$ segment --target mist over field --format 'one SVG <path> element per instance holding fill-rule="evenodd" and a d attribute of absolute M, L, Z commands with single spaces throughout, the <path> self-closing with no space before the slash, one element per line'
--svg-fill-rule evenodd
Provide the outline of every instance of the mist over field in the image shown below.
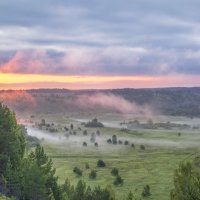
<path fill-rule="evenodd" d="M 163 89 L 136 89 L 94 90 L 78 90 L 50 89 L 11 91 L 0 91 L 0 101 L 7 105 L 10 109 L 16 113 L 18 123 L 22 125 L 28 152 L 35 148 L 39 145 L 43 146 L 46 153 L 52 159 L 58 178 L 58 182 L 62 185 L 68 177 L 76 186 L 79 180 L 84 180 L 86 184 L 92 187 L 111 185 L 119 200 L 123 199 L 128 190 L 131 191 L 139 198 L 146 183 L 148 183 L 151 189 L 151 196 L 155 199 L 171 192 L 174 171 L 180 162 L 195 157 L 198 153 L 200 138 L 200 122 L 199 118 L 200 110 L 200 88 L 165 88 Z M 123 181 L 120 187 L 115 185 L 115 178 L 111 174 L 112 168 L 117 168 Z M 97 166 L 98 159 L 106 163 L 106 167 L 102 169 Z M 91 180 L 90 173 L 93 169 L 97 173 L 95 178 Z M 74 169 L 79 169 L 82 175 L 78 177 Z M 167 194 L 164 200 L 168 200 Z M 162 189 L 158 189 L 161 185 Z M 185 97 L 190 94 L 188 98 Z"/>

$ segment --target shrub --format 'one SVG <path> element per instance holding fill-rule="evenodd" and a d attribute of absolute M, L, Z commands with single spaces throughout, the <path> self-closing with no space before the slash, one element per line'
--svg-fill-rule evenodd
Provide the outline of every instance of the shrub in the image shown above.
<path fill-rule="evenodd" d="M 85 142 L 83 142 L 83 146 L 87 147 L 85 146 L 87 146 L 87 143 Z"/>
<path fill-rule="evenodd" d="M 85 166 L 86 169 L 89 169 L 90 167 L 88 163 L 86 163 Z"/>
<path fill-rule="evenodd" d="M 118 136 L 114 135 L 112 137 L 112 142 L 113 144 L 117 144 L 117 137 Z"/>
<path fill-rule="evenodd" d="M 118 176 L 119 173 L 117 168 L 113 168 L 111 171 L 111 174 L 114 176 Z"/>
<path fill-rule="evenodd" d="M 96 132 L 97 136 L 100 136 L 100 131 L 98 129 Z"/>
<path fill-rule="evenodd" d="M 118 144 L 122 144 L 122 141 L 120 140 L 118 140 Z"/>
<path fill-rule="evenodd" d="M 74 167 L 73 172 L 79 176 L 82 176 L 82 170 L 80 168 L 76 167 Z"/>
<path fill-rule="evenodd" d="M 90 180 L 91 179 L 95 179 L 97 175 L 97 172 L 94 170 L 92 170 L 89 175 Z"/>
<path fill-rule="evenodd" d="M 122 180 L 121 176 L 118 175 L 114 181 L 113 184 L 116 186 L 122 185 L 123 183 L 123 178 Z"/>
<path fill-rule="evenodd" d="M 102 160 L 98 160 L 97 165 L 97 167 L 105 167 L 106 165 L 104 161 Z"/>
<path fill-rule="evenodd" d="M 46 121 L 45 123 L 45 119 L 42 119 L 41 121 L 41 125 L 45 125 Z"/>
<path fill-rule="evenodd" d="M 126 200 L 134 200 L 135 199 L 132 192 L 129 192 L 128 196 L 127 196 Z"/>
<path fill-rule="evenodd" d="M 94 145 L 96 147 L 98 147 L 98 143 L 96 141 Z"/>
<path fill-rule="evenodd" d="M 86 127 L 104 127 L 104 125 L 100 122 L 96 119 L 98 118 L 94 118 L 93 120 L 88 122 L 88 123 L 85 124 Z"/>
<path fill-rule="evenodd" d="M 147 185 L 143 188 L 142 196 L 145 197 L 147 197 L 151 195 L 150 191 L 150 187 L 151 186 Z"/>
<path fill-rule="evenodd" d="M 83 133 L 84 136 L 87 136 L 88 134 L 87 130 L 84 130 Z"/>
<path fill-rule="evenodd" d="M 140 149 L 143 150 L 145 150 L 145 146 L 144 145 L 140 145 Z"/>
<path fill-rule="evenodd" d="M 124 145 L 128 145 L 130 143 L 126 140 L 124 143 Z"/>
<path fill-rule="evenodd" d="M 132 146 L 130 147 L 135 148 L 135 145 L 133 144 L 130 145 Z"/>
<path fill-rule="evenodd" d="M 108 138 L 107 143 L 111 144 L 113 142 L 111 141 L 113 140 L 109 139 Z"/>
<path fill-rule="evenodd" d="M 68 127 L 65 126 L 64 129 L 65 131 L 69 131 Z"/>
<path fill-rule="evenodd" d="M 91 136 L 90 140 L 91 142 L 95 142 L 96 138 L 96 134 L 94 133 L 92 133 Z"/>
<path fill-rule="evenodd" d="M 73 135 L 77 135 L 77 132 L 75 131 L 73 131 Z"/>

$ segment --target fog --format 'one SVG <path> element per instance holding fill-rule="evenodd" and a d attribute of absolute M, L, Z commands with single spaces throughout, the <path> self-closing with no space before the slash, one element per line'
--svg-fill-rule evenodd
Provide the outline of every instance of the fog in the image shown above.
<path fill-rule="evenodd" d="M 102 109 L 109 111 L 113 111 L 118 112 L 124 114 L 128 114 L 132 113 L 133 114 L 138 114 L 151 115 L 154 113 L 149 105 L 145 105 L 141 106 L 127 100 L 121 96 L 111 94 L 103 93 L 96 93 L 98 94 L 88 95 L 79 95 L 75 102 L 79 107 L 86 108 L 96 108 L 97 110 L 101 108 Z"/>
<path fill-rule="evenodd" d="M 104 151 L 112 151 L 117 149 L 130 147 L 131 144 L 140 145 L 142 144 L 146 146 L 156 147 L 169 148 L 183 148 L 190 147 L 199 146 L 199 142 L 189 141 L 175 141 L 164 139 L 148 139 L 140 138 L 129 136 L 117 136 L 118 140 L 122 141 L 123 144 L 126 139 L 129 143 L 129 146 L 123 145 L 124 144 L 119 145 L 119 144 L 116 145 L 108 144 L 107 141 L 110 137 L 111 139 L 111 135 L 104 135 L 103 132 L 100 136 L 96 136 L 96 138 L 95 142 L 97 142 L 99 146 L 97 150 Z M 46 133 L 46 132 L 37 129 L 30 126 L 27 126 L 28 135 L 30 135 L 36 137 L 41 140 L 42 139 L 43 139 L 45 143 L 55 143 L 58 145 L 64 145 L 64 146 L 76 149 L 77 148 L 82 148 L 87 149 L 85 148 L 91 147 L 95 148 L 94 143 L 90 142 L 91 133 L 88 133 L 88 136 L 84 136 L 83 137 L 82 132 L 77 135 L 69 135 L 69 137 L 64 136 L 60 133 L 59 135 L 59 133 L 55 135 Z M 83 142 L 87 142 L 87 147 L 83 147 Z"/>
<path fill-rule="evenodd" d="M 60 136 L 60 137 L 56 135 L 55 136 L 51 134 L 46 133 L 43 131 L 39 130 L 35 128 L 33 128 L 30 126 L 26 126 L 28 135 L 36 137 L 41 140 L 44 139 L 45 141 L 52 142 L 59 142 L 63 141 L 64 137 Z"/>
<path fill-rule="evenodd" d="M 98 113 L 116 113 L 126 115 L 130 114 L 133 115 L 142 116 L 145 118 L 151 118 L 156 115 L 157 115 L 158 111 L 155 115 L 154 109 L 152 109 L 150 105 L 146 104 L 141 106 L 133 102 L 127 100 L 121 96 L 108 93 L 97 93 L 87 94 L 87 92 L 83 93 L 76 93 L 70 92 L 55 94 L 51 92 L 47 93 L 39 93 L 34 94 L 26 91 L 0 91 L 0 102 L 2 102 L 9 106 L 12 110 L 16 112 L 17 116 L 23 117 L 27 117 L 27 113 L 29 115 L 44 114 L 48 113 L 53 115 L 61 113 L 65 114 L 74 113 L 81 113 L 80 118 L 82 117 L 84 118 L 89 112 L 98 117 Z M 116 123 L 114 124 L 103 120 L 106 125 L 110 127 L 119 127 Z"/>

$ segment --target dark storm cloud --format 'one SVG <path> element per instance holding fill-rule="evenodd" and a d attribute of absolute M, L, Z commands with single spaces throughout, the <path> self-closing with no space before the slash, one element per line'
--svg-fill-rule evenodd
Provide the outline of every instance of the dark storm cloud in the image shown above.
<path fill-rule="evenodd" d="M 31 73 L 49 73 L 82 74 L 119 74 L 123 75 L 138 74 L 169 74 L 174 73 L 191 74 L 200 73 L 200 16 L 199 12 L 200 2 L 195 0 L 187 1 L 185 0 L 169 1 L 151 0 L 118 0 L 114 1 L 100 0 L 69 1 L 60 0 L 56 1 L 50 0 L 39 1 L 21 0 L 6 0 L 0 1 L 0 52 L 0 72 Z"/>

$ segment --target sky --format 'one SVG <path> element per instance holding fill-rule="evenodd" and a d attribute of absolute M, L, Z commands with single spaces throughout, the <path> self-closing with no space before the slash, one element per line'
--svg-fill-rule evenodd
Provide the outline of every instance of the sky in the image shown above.
<path fill-rule="evenodd" d="M 200 1 L 196 0 L 163 0 L 85 0 L 12 0 L 0 0 L 0 89 L 58 88 L 78 89 L 103 88 L 126 88 L 173 87 L 187 87 L 200 86 Z"/>

